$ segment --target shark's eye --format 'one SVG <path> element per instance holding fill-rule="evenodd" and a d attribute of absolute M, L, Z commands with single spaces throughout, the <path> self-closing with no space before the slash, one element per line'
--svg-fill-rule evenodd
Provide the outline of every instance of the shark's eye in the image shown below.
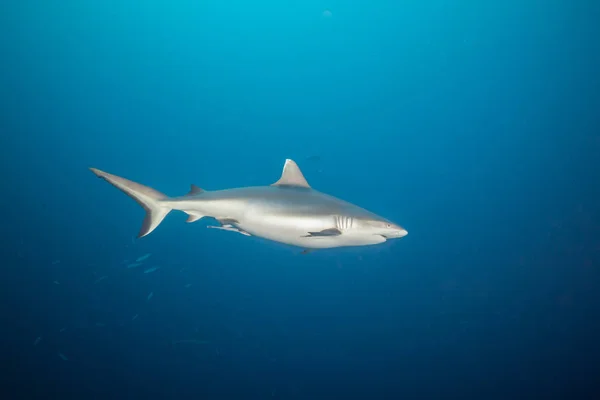
<path fill-rule="evenodd" d="M 387 229 L 388 228 L 391 228 L 391 224 L 387 223 L 389 224 L 386 224 Z"/>

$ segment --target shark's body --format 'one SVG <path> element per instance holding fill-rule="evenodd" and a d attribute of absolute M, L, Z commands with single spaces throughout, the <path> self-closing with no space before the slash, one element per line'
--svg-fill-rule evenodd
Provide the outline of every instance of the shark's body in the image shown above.
<path fill-rule="evenodd" d="M 111 183 L 136 200 L 148 212 L 138 237 L 142 237 L 152 232 L 172 209 L 188 213 L 188 222 L 193 222 L 205 217 L 212 217 L 220 221 L 220 226 L 210 227 L 238 232 L 308 249 L 369 245 L 385 242 L 386 239 L 404 237 L 407 231 L 391 222 L 353 204 L 319 192 L 310 187 L 295 162 L 287 159 L 281 178 L 271 186 L 250 187 L 213 191 L 205 191 L 193 185 L 189 194 L 179 197 L 169 197 L 153 189 L 96 169 L 91 168 L 95 174 Z"/>

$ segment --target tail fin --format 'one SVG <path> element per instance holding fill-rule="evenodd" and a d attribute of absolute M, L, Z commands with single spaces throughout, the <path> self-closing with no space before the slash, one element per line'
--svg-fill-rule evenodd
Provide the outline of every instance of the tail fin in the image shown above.
<path fill-rule="evenodd" d="M 151 188 L 134 182 L 99 170 L 94 168 L 89 168 L 93 173 L 99 177 L 107 181 L 135 200 L 141 206 L 146 210 L 146 215 L 139 233 L 138 238 L 144 237 L 153 231 L 162 221 L 171 210 L 171 208 L 163 204 L 163 200 L 168 200 L 168 196 Z"/>

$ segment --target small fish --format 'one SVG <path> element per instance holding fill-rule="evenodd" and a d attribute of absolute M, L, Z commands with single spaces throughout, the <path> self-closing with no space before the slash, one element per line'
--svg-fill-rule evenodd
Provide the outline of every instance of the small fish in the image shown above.
<path fill-rule="evenodd" d="M 33 345 L 35 346 L 41 341 L 42 337 L 40 336 L 41 337 L 37 337 L 34 342 Z"/>
<path fill-rule="evenodd" d="M 187 288 L 191 287 L 192 284 L 187 284 L 183 287 Z"/>
<path fill-rule="evenodd" d="M 58 355 L 63 361 L 67 361 L 69 359 L 62 353 L 58 353 Z"/>
<path fill-rule="evenodd" d="M 144 273 L 147 274 L 155 271 L 159 269 L 161 267 L 152 267 L 150 268 L 145 270 Z"/>
<path fill-rule="evenodd" d="M 56 280 L 52 282 L 55 284 L 58 285 L 61 284 Z"/>
<path fill-rule="evenodd" d="M 138 318 L 138 314 L 136 314 L 132 317 L 132 321 L 133 321 Z"/>
<path fill-rule="evenodd" d="M 136 263 L 138 262 L 127 265 L 128 270 L 130 268 L 134 268 L 139 266 L 143 264 L 141 263 Z"/>
<path fill-rule="evenodd" d="M 153 296 L 153 292 L 150 292 L 148 296 L 147 297 L 147 301 L 149 301 Z"/>
<path fill-rule="evenodd" d="M 148 253 L 136 259 L 136 262 L 141 262 L 147 259 L 151 256 L 151 253 Z"/>
<path fill-rule="evenodd" d="M 107 276 L 103 276 L 99 278 L 93 283 L 96 284 L 107 278 Z"/>

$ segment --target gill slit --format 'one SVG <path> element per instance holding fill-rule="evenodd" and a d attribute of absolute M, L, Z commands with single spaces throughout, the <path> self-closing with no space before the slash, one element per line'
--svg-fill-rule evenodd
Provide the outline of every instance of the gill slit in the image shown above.
<path fill-rule="evenodd" d="M 353 227 L 354 225 L 354 220 L 352 217 L 344 216 L 339 216 L 339 215 L 335 217 L 335 222 L 337 229 L 338 229 L 343 232 L 343 231 L 347 231 Z"/>

